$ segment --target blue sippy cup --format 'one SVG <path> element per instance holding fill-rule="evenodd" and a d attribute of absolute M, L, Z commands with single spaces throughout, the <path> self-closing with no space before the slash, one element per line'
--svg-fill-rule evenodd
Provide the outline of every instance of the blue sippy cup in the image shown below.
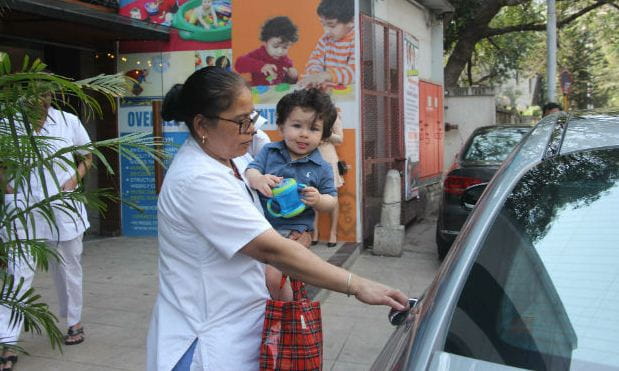
<path fill-rule="evenodd" d="M 294 178 L 286 178 L 281 181 L 278 186 L 272 189 L 273 197 L 267 201 L 267 209 L 270 214 L 275 217 L 290 218 L 298 215 L 305 210 L 306 206 L 301 200 L 299 190 L 307 186 L 303 184 L 298 184 Z M 279 212 L 274 211 L 272 207 L 273 202 L 277 203 L 279 207 Z"/>

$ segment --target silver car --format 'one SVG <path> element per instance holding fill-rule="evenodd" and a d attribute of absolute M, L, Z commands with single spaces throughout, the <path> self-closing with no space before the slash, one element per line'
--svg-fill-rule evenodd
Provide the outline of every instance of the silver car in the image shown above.
<path fill-rule="evenodd" d="M 555 114 L 544 118 L 522 141 L 502 166 L 482 194 L 480 184 L 467 190 L 462 203 L 475 206 L 434 280 L 421 299 L 406 314 L 391 313 L 395 321 L 400 323 L 373 366 L 373 370 L 619 370 L 619 199 L 619 111 L 609 113 Z"/>

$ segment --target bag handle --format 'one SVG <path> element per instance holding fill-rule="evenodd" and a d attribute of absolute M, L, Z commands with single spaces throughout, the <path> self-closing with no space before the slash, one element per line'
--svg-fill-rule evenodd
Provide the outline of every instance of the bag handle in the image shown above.
<path fill-rule="evenodd" d="M 293 300 L 297 301 L 305 299 L 306 300 L 308 299 L 306 290 L 303 282 L 292 278 L 290 278 L 291 287 L 293 291 Z M 282 278 L 280 284 L 280 291 L 284 287 L 285 283 L 289 276 L 282 274 Z"/>

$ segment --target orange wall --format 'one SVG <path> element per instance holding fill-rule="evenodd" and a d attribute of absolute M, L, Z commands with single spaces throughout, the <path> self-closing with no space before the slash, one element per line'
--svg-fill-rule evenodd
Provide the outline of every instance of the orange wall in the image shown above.
<path fill-rule="evenodd" d="M 349 169 L 344 178 L 345 183 L 339 190 L 339 202 L 340 212 L 338 220 L 338 231 L 337 235 L 338 241 L 356 242 L 356 224 L 357 220 L 356 197 L 356 190 L 355 183 L 357 166 L 355 153 L 356 133 L 356 129 L 344 129 L 344 140 L 342 144 L 336 147 L 340 159 L 345 161 L 349 165 Z M 324 241 L 328 240 L 330 223 L 329 215 L 324 213 L 320 215 L 319 226 L 320 240 Z M 282 139 L 277 129 L 265 131 L 273 141 L 278 141 Z"/>

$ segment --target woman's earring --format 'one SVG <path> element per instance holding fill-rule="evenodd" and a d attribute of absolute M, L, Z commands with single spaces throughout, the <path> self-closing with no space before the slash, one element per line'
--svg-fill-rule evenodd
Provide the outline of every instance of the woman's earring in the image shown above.
<path fill-rule="evenodd" d="M 205 136 L 202 136 L 202 144 L 205 144 Z"/>

